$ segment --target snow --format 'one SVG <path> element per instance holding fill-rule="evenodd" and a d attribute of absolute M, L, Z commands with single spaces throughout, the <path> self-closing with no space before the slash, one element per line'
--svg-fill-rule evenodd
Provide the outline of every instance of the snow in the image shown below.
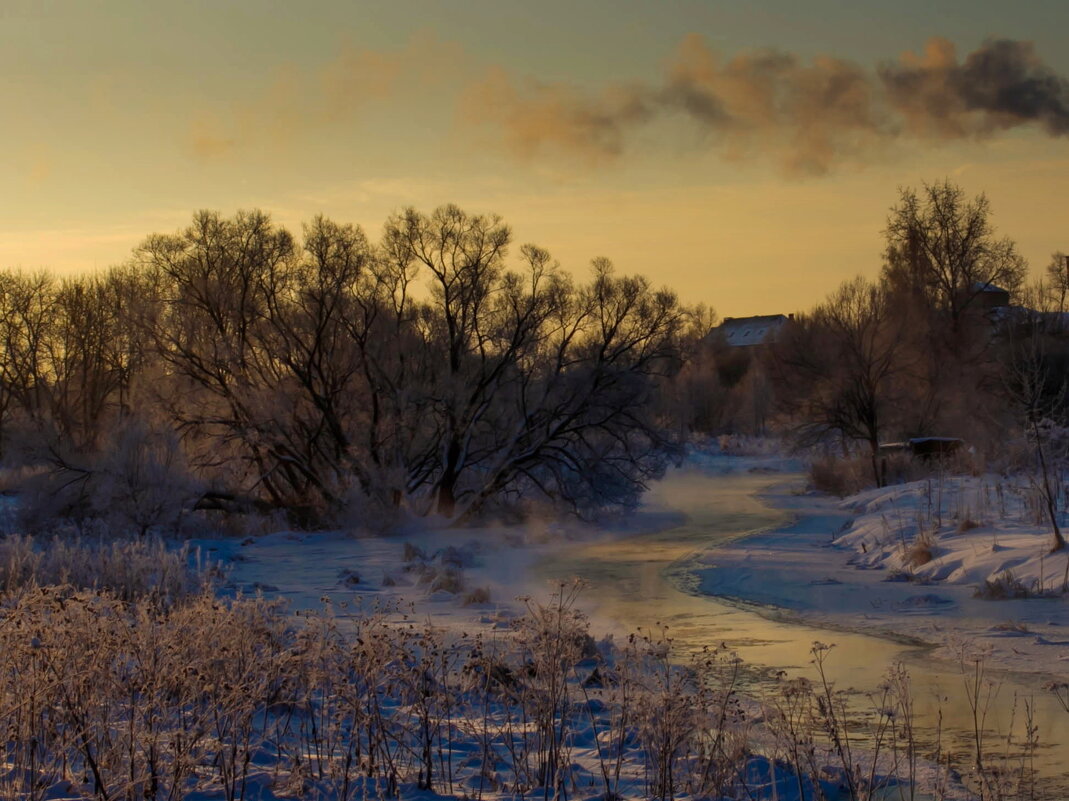
<path fill-rule="evenodd" d="M 221 562 L 229 573 L 224 593 L 263 594 L 286 600 L 294 612 L 318 610 L 328 600 L 340 618 L 354 616 L 375 607 L 411 616 L 432 617 L 438 627 L 461 629 L 472 625 L 501 626 L 523 610 L 522 596 L 548 596 L 549 589 L 531 578 L 531 566 L 551 551 L 575 542 L 618 538 L 673 527 L 682 519 L 677 513 L 660 509 L 641 509 L 597 527 L 576 522 L 538 522 L 520 526 L 499 525 L 476 528 L 414 528 L 386 537 L 360 537 L 344 531 L 314 532 L 282 531 L 238 541 L 233 539 L 202 539 L 193 542 L 207 558 Z M 452 571 L 462 580 L 460 590 L 435 589 L 434 575 Z M 473 603 L 469 597 L 475 590 L 485 590 L 490 600 Z M 421 555 L 406 561 L 406 547 Z"/>
<path fill-rule="evenodd" d="M 1040 673 L 1062 679 L 1069 675 L 1069 603 L 1064 596 L 993 601 L 975 597 L 977 586 L 1010 573 L 1024 586 L 1049 591 L 1061 588 L 1069 553 L 1048 554 L 1046 527 L 1027 520 L 1027 488 L 993 476 L 921 481 L 861 493 L 843 501 L 800 492 L 797 483 L 780 485 L 762 500 L 795 515 L 795 521 L 694 555 L 685 567 L 696 581 L 696 591 L 751 606 L 780 619 L 934 646 L 936 658 L 954 661 L 963 642 L 986 649 L 991 667 L 1022 673 Z M 582 543 L 608 542 L 674 527 L 684 518 L 679 511 L 651 504 L 600 526 L 554 522 L 517 526 L 411 531 L 388 537 L 355 537 L 343 532 L 304 533 L 282 532 L 243 540 L 202 540 L 196 543 L 209 558 L 221 560 L 230 569 L 226 593 L 260 593 L 285 599 L 296 612 L 318 609 L 327 599 L 341 618 L 384 606 L 462 631 L 474 627 L 501 628 L 523 611 L 522 596 L 546 597 L 551 590 L 532 568 L 548 556 Z M 701 450 L 690 455 L 689 464 L 710 475 L 740 473 L 777 475 L 798 469 L 798 462 L 779 456 L 726 456 Z M 456 568 L 463 586 L 439 588 L 426 575 Z M 930 539 L 931 560 L 919 565 L 911 555 L 920 532 Z M 404 560 L 405 544 L 426 554 L 426 559 Z M 469 597 L 475 589 L 486 590 L 487 597 Z"/>
<path fill-rule="evenodd" d="M 811 624 L 843 628 L 934 645 L 937 657 L 954 660 L 956 648 L 967 642 L 987 650 L 989 664 L 1003 670 L 1069 676 L 1069 601 L 1059 594 L 1069 559 L 1069 552 L 1050 553 L 1049 528 L 1028 518 L 1028 486 L 993 476 L 927 480 L 863 492 L 840 502 L 814 494 L 798 495 L 797 489 L 782 487 L 768 499 L 798 516 L 791 525 L 758 534 L 700 555 L 694 564 L 702 592 L 755 604 L 778 607 Z M 977 588 L 1008 575 L 1038 595 L 1041 590 L 1051 597 L 992 600 L 977 598 Z"/>
<path fill-rule="evenodd" d="M 685 568 L 696 579 L 695 591 L 729 600 L 778 619 L 932 646 L 935 657 L 954 662 L 963 643 L 985 651 L 991 668 L 1064 679 L 1069 676 L 1069 606 L 1064 597 L 988 601 L 975 597 L 975 587 L 1010 570 L 1023 585 L 1052 590 L 1061 579 L 1068 556 L 1045 554 L 1048 531 L 1034 520 L 1034 503 L 1026 484 L 993 476 L 932 479 L 863 493 L 843 501 L 801 491 L 797 481 L 783 482 L 801 468 L 798 462 L 772 452 L 730 457 L 708 450 L 692 452 L 687 462 L 714 481 L 717 474 L 769 475 L 768 483 L 781 482 L 761 500 L 790 514 L 794 521 L 690 556 Z M 553 522 L 460 529 L 415 529 L 389 537 L 356 537 L 344 532 L 281 532 L 243 540 L 201 540 L 202 551 L 230 566 L 227 593 L 262 593 L 286 599 L 295 612 L 318 609 L 327 599 L 340 619 L 383 607 L 457 631 L 506 629 L 523 610 L 522 596 L 547 597 L 550 589 L 537 579 L 537 563 L 588 543 L 609 543 L 678 526 L 685 518 L 678 509 L 650 504 L 599 526 Z M 431 578 L 455 569 L 463 585 L 436 589 Z M 923 564 L 912 554 L 919 536 L 927 542 L 933 558 Z M 474 589 L 486 589 L 489 600 L 467 598 Z M 587 757 L 577 754 L 580 770 L 591 772 Z M 757 761 L 751 769 L 768 771 Z"/>

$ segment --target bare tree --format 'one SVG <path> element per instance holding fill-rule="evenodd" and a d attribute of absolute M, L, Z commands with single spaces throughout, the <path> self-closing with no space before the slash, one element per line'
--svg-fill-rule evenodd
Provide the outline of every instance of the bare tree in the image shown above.
<path fill-rule="evenodd" d="M 366 491 L 369 481 L 359 456 L 352 449 L 352 432 L 361 398 L 352 384 L 360 372 L 359 354 L 350 335 L 349 314 L 373 253 L 361 230 L 319 218 L 306 228 L 303 249 L 262 212 L 242 213 L 228 221 L 213 213 L 200 212 L 191 227 L 176 235 L 150 237 L 138 251 L 141 261 L 164 277 L 163 304 L 150 329 L 160 353 L 178 377 L 195 388 L 171 409 L 181 429 L 237 447 L 246 465 L 250 488 L 262 490 L 275 505 L 295 509 L 338 504 L 351 480 Z"/>
<path fill-rule="evenodd" d="M 32 421 L 40 420 L 48 406 L 49 388 L 51 377 L 47 357 L 53 320 L 52 299 L 55 288 L 55 281 L 46 272 L 29 275 L 19 272 L 8 272 L 0 275 L 0 337 L 5 358 L 0 361 L 0 411 L 3 415 L 3 424 L 6 428 L 7 419 L 15 408 Z M 0 444 L 4 440 L 0 430 Z"/>
<path fill-rule="evenodd" d="M 436 474 L 434 492 L 439 513 L 451 517 L 456 507 L 457 484 L 466 462 L 472 434 L 490 408 L 486 401 L 506 374 L 511 362 L 536 327 L 537 302 L 520 303 L 507 341 L 494 335 L 506 333 L 487 328 L 512 232 L 497 216 L 469 215 L 452 205 L 439 208 L 429 217 L 410 209 L 388 221 L 386 237 L 401 244 L 401 255 L 425 268 L 431 274 L 433 298 L 439 314 L 426 320 L 432 324 L 424 331 L 428 339 L 439 339 L 444 350 L 444 370 L 436 384 L 436 405 L 442 410 L 439 435 L 430 439 L 431 450 L 423 455 L 421 463 Z M 536 293 L 544 262 L 532 276 L 533 287 Z"/>
<path fill-rule="evenodd" d="M 1058 313 L 1065 313 L 1067 309 L 1067 299 L 1069 299 L 1069 255 L 1059 251 L 1052 254 L 1050 262 L 1046 268 L 1046 273 L 1049 291 Z"/>
<path fill-rule="evenodd" d="M 512 273 L 503 266 L 511 234 L 497 217 L 471 216 L 451 205 L 426 216 L 410 210 L 387 223 L 386 241 L 401 274 L 412 261 L 431 274 L 432 301 L 414 327 L 426 353 L 437 354 L 414 379 L 422 383 L 422 424 L 414 440 L 424 444 L 418 452 L 408 452 L 407 493 L 429 488 L 439 513 L 450 516 L 475 509 L 495 495 L 532 491 L 579 506 L 631 501 L 645 478 L 657 474 L 671 445 L 649 412 L 653 382 L 678 366 L 678 339 L 687 315 L 672 293 L 654 291 L 644 279 L 615 277 L 607 260 L 596 260 L 591 284 L 578 287 L 541 248 L 527 244 L 520 249 L 522 271 Z"/>
<path fill-rule="evenodd" d="M 1019 416 L 1026 435 L 1033 448 L 1038 476 L 1032 481 L 1042 499 L 1052 531 L 1051 552 L 1060 551 L 1067 546 L 1059 523 L 1057 501 L 1066 454 L 1053 452 L 1050 431 L 1051 427 L 1063 421 L 1066 386 L 1065 362 L 1056 359 L 1048 349 L 1041 318 L 1034 313 L 1017 326 L 1009 344 L 1004 376 L 1004 387 Z"/>
<path fill-rule="evenodd" d="M 990 218 L 991 214 L 989 201 L 983 193 L 969 200 L 962 189 L 948 181 L 926 184 L 919 193 L 913 189 L 901 190 L 898 204 L 892 208 L 887 224 L 887 265 L 884 276 L 893 286 L 910 288 L 921 295 L 934 309 L 947 315 L 955 332 L 960 328 L 963 314 L 972 307 L 978 295 L 995 285 L 1014 293 L 1020 287 L 1027 270 L 1027 264 L 1010 238 L 996 238 Z"/>
<path fill-rule="evenodd" d="M 245 465 L 235 474 L 244 488 L 283 508 L 328 511 L 342 507 L 350 489 L 381 503 L 454 517 L 472 513 L 489 501 L 535 492 L 580 508 L 633 501 L 646 478 L 659 474 L 674 446 L 652 411 L 656 383 L 679 366 L 680 335 L 687 313 L 669 291 L 654 291 L 644 279 L 614 276 L 608 261 L 597 261 L 591 283 L 578 286 L 541 247 L 521 246 L 518 271 L 506 268 L 511 233 L 498 217 L 473 215 L 448 205 L 427 216 L 410 209 L 388 220 L 381 245 L 373 247 L 359 229 L 319 218 L 306 227 L 302 245 L 259 211 L 228 219 L 202 211 L 186 231 L 149 238 L 139 250 L 140 261 L 157 277 L 160 301 L 144 323 L 170 372 L 173 420 L 191 444 L 205 443 L 221 469 L 232 454 Z M 412 291 L 420 272 L 429 292 Z"/>
<path fill-rule="evenodd" d="M 833 433 L 845 440 L 860 440 L 867 446 L 874 480 L 879 487 L 883 482 L 878 463 L 879 443 L 896 400 L 897 380 L 904 371 L 903 340 L 900 320 L 893 315 L 884 293 L 879 287 L 859 277 L 845 283 L 832 296 L 809 315 L 798 318 L 775 346 L 773 364 L 782 385 L 780 396 L 784 405 L 798 419 L 797 432 L 803 442 L 814 443 Z"/>

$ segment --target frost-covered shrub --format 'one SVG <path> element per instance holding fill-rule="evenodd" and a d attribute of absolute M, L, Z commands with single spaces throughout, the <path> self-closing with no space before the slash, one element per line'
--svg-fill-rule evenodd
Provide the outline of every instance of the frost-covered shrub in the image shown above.
<path fill-rule="evenodd" d="M 37 471 L 23 485 L 19 508 L 21 523 L 30 531 L 47 531 L 68 520 L 82 527 L 89 521 L 101 521 L 113 534 L 144 536 L 152 530 L 176 532 L 200 493 L 198 486 L 190 474 L 177 436 L 169 429 L 152 427 L 137 418 L 130 418 L 116 427 L 106 446 L 93 453 L 62 453 L 54 449 L 45 461 L 45 467 Z"/>
<path fill-rule="evenodd" d="M 175 550 L 156 538 L 128 541 L 53 538 L 47 542 L 28 536 L 11 535 L 0 539 L 0 595 L 15 593 L 33 587 L 62 585 L 77 590 L 99 590 L 125 601 L 154 597 L 169 603 L 202 592 L 214 570 L 206 564 L 198 564 L 186 545 Z"/>
<path fill-rule="evenodd" d="M 0 711 L 5 721 L 5 769 L 0 776 L 0 797 L 9 798 L 82 797 L 180 799 L 209 781 L 224 796 L 232 799 L 248 774 L 248 758 L 264 737 L 258 716 L 278 693 L 280 670 L 288 656 L 281 646 L 285 621 L 261 600 L 221 603 L 206 594 L 165 611 L 147 600 L 130 603 L 98 592 L 71 592 L 62 588 L 35 588 L 0 608 Z"/>
<path fill-rule="evenodd" d="M 986 600 L 1002 600 L 1026 598 L 1032 597 L 1037 594 L 1035 587 L 1028 586 L 1008 570 L 996 576 L 985 580 L 984 584 L 978 587 L 974 593 L 975 597 Z"/>
<path fill-rule="evenodd" d="M 42 801 L 46 798 L 352 798 L 444 797 L 776 798 L 835 797 L 829 776 L 846 781 L 858 798 L 875 798 L 898 777 L 909 783 L 916 765 L 907 675 L 900 667 L 859 712 L 825 681 L 790 680 L 762 706 L 741 699 L 742 665 L 731 653 L 708 649 L 681 661 L 666 633 L 630 636 L 620 647 L 592 642 L 585 617 L 574 608 L 575 593 L 565 585 L 545 603 L 533 602 L 510 631 L 460 636 L 368 609 L 335 618 L 329 609 L 301 614 L 298 622 L 261 597 L 222 601 L 205 592 L 163 607 L 150 598 L 123 600 L 102 592 L 33 586 L 0 602 L 0 718 L 5 721 L 0 797 Z M 855 731 L 891 750 L 892 759 L 880 760 L 856 744 Z"/>
<path fill-rule="evenodd" d="M 92 499 L 94 508 L 101 519 L 113 521 L 142 536 L 155 527 L 177 529 L 184 513 L 190 508 L 198 493 L 196 485 L 190 476 L 178 439 L 172 430 L 152 428 L 135 418 L 120 428 L 114 447 L 102 461 Z"/>
<path fill-rule="evenodd" d="M 809 469 L 809 479 L 813 489 L 842 497 L 854 494 L 874 485 L 870 460 L 854 457 L 843 457 L 825 456 L 812 460 Z"/>

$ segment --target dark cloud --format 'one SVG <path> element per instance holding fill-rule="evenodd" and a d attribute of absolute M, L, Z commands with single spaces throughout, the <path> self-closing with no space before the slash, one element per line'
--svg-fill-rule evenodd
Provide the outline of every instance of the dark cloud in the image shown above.
<path fill-rule="evenodd" d="M 991 40 L 969 55 L 956 75 L 956 86 L 970 109 L 998 116 L 1008 128 L 1011 123 L 1039 122 L 1051 135 L 1064 135 L 1069 132 L 1069 81 L 1056 74 L 1040 59 L 1031 43 L 1006 40 Z"/>
<path fill-rule="evenodd" d="M 881 65 L 878 74 L 892 107 L 901 112 L 912 133 L 948 138 L 990 135 L 995 132 L 1035 123 L 1053 137 L 1069 133 L 1069 82 L 1052 71 L 1040 58 L 1031 43 L 1000 39 L 987 41 L 959 63 L 953 45 L 944 39 L 932 39 L 921 57 L 906 54 L 899 63 Z"/>
<path fill-rule="evenodd" d="M 1014 128 L 1033 126 L 1051 136 L 1069 135 L 1069 83 L 1042 60 L 1030 42 L 991 39 L 961 59 L 948 39 L 932 38 L 920 54 L 908 52 L 896 60 L 871 67 L 828 55 L 806 58 L 784 50 L 762 49 L 723 57 L 696 34 L 685 38 L 659 74 L 646 81 L 594 87 L 518 78 L 499 66 L 486 66 L 456 45 L 422 33 L 398 49 L 380 51 L 346 47 L 314 72 L 283 66 L 261 92 L 193 113 L 188 136 L 188 151 L 199 160 L 227 159 L 247 150 L 282 150 L 328 126 L 358 125 L 367 105 L 430 94 L 458 97 L 458 117 L 466 134 L 489 132 L 496 143 L 520 158 L 533 159 L 562 154 L 584 164 L 602 164 L 626 154 L 636 131 L 656 120 L 684 118 L 703 146 L 727 160 L 757 160 L 771 162 L 788 174 L 823 174 L 843 163 L 865 163 L 902 139 L 947 141 L 990 137 Z"/>
<path fill-rule="evenodd" d="M 952 44 L 943 39 L 931 39 L 922 54 L 905 53 L 899 60 L 872 69 L 828 55 L 807 60 L 787 51 L 763 50 L 722 58 L 700 36 L 687 36 L 657 81 L 590 92 L 565 85 L 518 82 L 498 67 L 467 91 L 463 113 L 474 123 L 496 127 L 508 149 L 527 158 L 551 150 L 595 160 L 613 159 L 625 151 L 631 131 L 660 116 L 685 116 L 703 135 L 703 141 L 727 159 L 771 159 L 788 173 L 821 174 L 843 161 L 864 161 L 901 138 L 958 139 L 984 137 L 1021 126 L 1034 125 L 1054 137 L 1069 133 L 1069 83 L 1046 65 L 1029 42 L 990 39 L 960 62 Z"/>
<path fill-rule="evenodd" d="M 853 62 L 823 56 L 806 63 L 793 54 L 774 49 L 738 55 L 724 61 L 698 37 L 692 36 L 685 40 L 670 65 L 663 85 L 656 91 L 662 110 L 682 113 L 698 124 L 729 158 L 774 157 L 787 172 L 818 173 L 827 171 L 838 157 L 858 155 L 878 145 L 878 139 L 886 134 L 889 126 L 875 98 L 870 75 Z"/>

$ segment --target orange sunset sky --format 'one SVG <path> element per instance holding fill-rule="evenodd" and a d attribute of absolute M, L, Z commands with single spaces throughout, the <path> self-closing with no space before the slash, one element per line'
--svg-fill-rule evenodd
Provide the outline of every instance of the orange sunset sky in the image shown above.
<path fill-rule="evenodd" d="M 708 303 L 722 315 L 786 312 L 811 307 L 846 277 L 879 272 L 883 224 L 900 187 L 949 177 L 970 192 L 987 191 L 999 232 L 1015 238 L 1037 276 L 1054 250 L 1069 250 L 1065 199 L 1069 192 L 1069 2 L 951 2 L 626 2 L 342 2 L 79 0 L 0 0 L 0 266 L 71 273 L 120 264 L 144 235 L 182 227 L 195 209 L 263 208 L 294 229 L 317 213 L 362 224 L 374 238 L 387 214 L 409 204 L 427 210 L 446 201 L 504 216 L 520 242 L 537 242 L 577 274 L 597 255 L 676 289 L 686 301 Z"/>

